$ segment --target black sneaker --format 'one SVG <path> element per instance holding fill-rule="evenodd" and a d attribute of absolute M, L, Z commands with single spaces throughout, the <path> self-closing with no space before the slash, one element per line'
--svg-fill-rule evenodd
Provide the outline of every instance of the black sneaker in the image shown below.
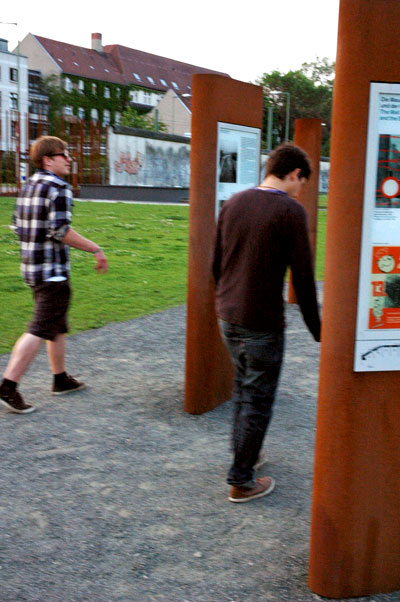
<path fill-rule="evenodd" d="M 3 383 L 0 387 L 0 400 L 4 406 L 5 406 L 11 411 L 15 413 L 23 414 L 30 413 L 35 411 L 35 407 L 31 405 L 25 403 L 22 397 L 18 391 L 11 389 Z"/>
<path fill-rule="evenodd" d="M 87 386 L 82 382 L 80 382 L 71 376 L 66 374 L 64 379 L 63 379 L 62 383 L 56 385 L 54 382 L 52 392 L 53 395 L 62 395 L 70 393 L 76 391 L 84 389 Z"/>

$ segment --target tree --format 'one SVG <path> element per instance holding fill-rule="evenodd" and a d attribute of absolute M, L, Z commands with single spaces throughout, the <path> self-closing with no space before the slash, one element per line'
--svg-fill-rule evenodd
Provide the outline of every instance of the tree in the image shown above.
<path fill-rule="evenodd" d="M 329 61 L 328 57 L 324 57 L 321 59 L 317 56 L 316 61 L 302 64 L 302 72 L 317 85 L 325 85 L 333 89 L 333 84 L 335 72 L 335 64 Z"/>
<path fill-rule="evenodd" d="M 322 155 L 329 155 L 330 130 L 334 65 L 326 58 L 318 59 L 314 62 L 303 64 L 301 70 L 291 71 L 284 74 L 277 70 L 265 74 L 255 82 L 264 88 L 264 108 L 263 131 L 264 140 L 266 140 L 268 125 L 268 107 L 273 107 L 273 132 L 272 147 L 285 139 L 286 112 L 287 92 L 290 96 L 290 117 L 289 138 L 294 132 L 294 120 L 300 118 L 320 118 L 324 124 L 322 131 Z"/>
<path fill-rule="evenodd" d="M 122 114 L 121 119 L 121 125 L 128 127 L 151 130 L 156 130 L 155 118 L 145 114 L 141 113 L 137 110 L 132 107 L 128 107 Z M 158 131 L 164 132 L 168 131 L 167 125 L 160 121 L 158 123 Z"/>

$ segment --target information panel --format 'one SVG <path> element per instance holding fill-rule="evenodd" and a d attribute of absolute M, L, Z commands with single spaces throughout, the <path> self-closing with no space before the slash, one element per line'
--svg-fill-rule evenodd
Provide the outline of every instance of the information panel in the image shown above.
<path fill-rule="evenodd" d="M 400 84 L 371 83 L 364 197 L 363 229 L 362 234 L 357 323 L 354 367 L 354 371 L 387 371 L 400 370 Z"/>
<path fill-rule="evenodd" d="M 216 211 L 217 216 L 224 202 L 235 193 L 259 184 L 261 129 L 226 123 L 218 122 L 217 155 Z"/>

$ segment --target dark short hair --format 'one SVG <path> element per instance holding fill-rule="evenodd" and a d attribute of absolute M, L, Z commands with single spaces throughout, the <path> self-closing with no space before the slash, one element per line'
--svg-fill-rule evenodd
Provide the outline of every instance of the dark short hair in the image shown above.
<path fill-rule="evenodd" d="M 272 151 L 267 161 L 265 176 L 273 175 L 281 179 L 294 170 L 300 168 L 300 172 L 299 177 L 309 179 L 312 170 L 310 160 L 306 152 L 299 147 L 291 143 L 283 143 Z"/>
<path fill-rule="evenodd" d="M 52 155 L 52 154 L 65 151 L 67 147 L 67 143 L 57 137 L 53 136 L 41 136 L 34 142 L 30 149 L 30 160 L 34 163 L 35 167 L 39 169 L 43 167 L 43 157 Z"/>

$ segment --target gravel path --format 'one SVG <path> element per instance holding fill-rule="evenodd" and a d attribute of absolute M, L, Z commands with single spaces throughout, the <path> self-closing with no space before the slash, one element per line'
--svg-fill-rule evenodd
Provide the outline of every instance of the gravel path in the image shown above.
<path fill-rule="evenodd" d="M 231 410 L 229 402 L 202 416 L 187 415 L 182 410 L 184 369 L 185 307 L 178 308 L 69 337 L 68 345 L 68 371 L 88 382 L 88 389 L 67 397 L 55 398 L 50 395 L 50 379 L 46 355 L 43 350 L 22 382 L 21 390 L 39 409 L 27 417 L 0 411 L 1 468 L 0 473 L 0 602 L 310 602 L 324 599 L 310 592 L 307 586 L 309 522 L 319 347 L 305 329 L 296 306 L 289 306 L 286 357 L 272 425 L 267 440 L 269 462 L 260 473 L 274 475 L 278 486 L 271 496 L 243 505 L 229 504 L 224 476 L 228 465 Z M 358 598 L 359 602 L 399 602 L 400 593 Z M 9 356 L 0 356 L 0 369 L 4 369 Z"/>

